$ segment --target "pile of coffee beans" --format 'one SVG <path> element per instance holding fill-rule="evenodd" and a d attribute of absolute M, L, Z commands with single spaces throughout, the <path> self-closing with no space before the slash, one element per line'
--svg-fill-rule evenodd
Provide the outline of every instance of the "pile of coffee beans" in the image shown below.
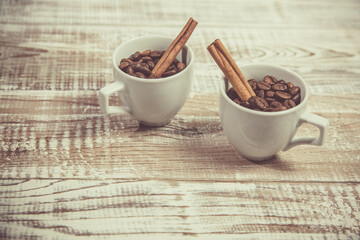
<path fill-rule="evenodd" d="M 142 52 L 137 51 L 128 58 L 122 59 L 119 66 L 118 66 L 120 70 L 132 76 L 143 78 L 149 78 L 152 70 L 155 66 L 164 53 L 166 51 L 152 50 L 149 49 Z M 186 68 L 186 64 L 183 63 L 175 59 L 166 71 L 162 74 L 162 78 L 171 76 L 181 71 Z"/>
<path fill-rule="evenodd" d="M 286 110 L 294 107 L 300 103 L 301 99 L 300 87 L 294 85 L 290 82 L 286 82 L 283 80 L 278 80 L 274 77 L 268 75 L 264 77 L 263 81 L 258 81 L 254 79 L 247 80 L 249 84 L 257 96 L 253 96 L 247 101 L 242 101 L 238 96 L 235 90 L 232 88 L 228 90 L 227 95 L 236 103 L 247 108 L 259 111 L 263 111 L 272 112 Z"/>

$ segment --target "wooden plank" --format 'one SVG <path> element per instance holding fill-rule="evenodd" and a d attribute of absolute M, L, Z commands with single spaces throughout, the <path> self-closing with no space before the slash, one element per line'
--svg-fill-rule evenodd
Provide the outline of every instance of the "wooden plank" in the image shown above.
<path fill-rule="evenodd" d="M 0 44 L 0 90 L 35 90 L 96 91 L 113 80 L 112 71 L 111 55 L 116 46 L 126 40 L 142 35 L 157 33 L 176 36 L 177 29 L 165 28 L 148 28 L 142 27 L 137 29 L 127 28 L 91 26 L 84 28 L 80 26 L 35 26 L 7 25 L 1 24 L 0 36 L 2 40 Z M 199 27 L 195 32 L 189 43 L 194 50 L 196 55 L 195 72 L 195 79 L 193 87 L 193 94 L 206 94 L 216 91 L 219 80 L 222 74 L 206 50 L 206 46 L 216 38 L 221 37 L 235 59 L 240 64 L 255 62 L 271 63 L 281 65 L 297 72 L 303 76 L 309 84 L 313 93 L 358 93 L 360 89 L 357 83 L 360 75 L 359 66 L 360 58 L 358 53 L 360 49 L 355 39 L 360 35 L 360 29 L 345 30 L 341 29 L 309 30 L 299 29 L 270 29 L 266 30 L 250 29 L 245 29 L 240 32 L 235 32 L 231 29 L 214 28 L 210 29 L 203 29 Z"/>
<path fill-rule="evenodd" d="M 199 238 L 218 239 L 222 237 L 230 237 L 230 239 L 246 239 L 259 237 L 263 239 L 298 239 L 302 238 L 323 239 L 357 239 L 360 233 L 360 189 L 358 184 L 320 183 L 305 184 L 301 183 L 229 182 L 197 181 L 116 181 L 112 180 L 102 181 L 76 180 L 35 180 L 2 180 L 0 188 L 0 233 L 2 238 L 30 238 L 51 236 L 55 239 L 74 239 L 87 237 L 98 238 L 122 238 L 149 237 Z"/>
<path fill-rule="evenodd" d="M 223 133 L 218 115 L 217 95 L 195 95 L 188 100 L 183 109 L 169 125 L 159 128 L 150 128 L 138 125 L 137 121 L 125 116 L 113 116 L 100 114 L 95 94 L 74 94 L 70 92 L 54 92 L 50 95 L 43 95 L 41 91 L 29 91 L 29 96 L 13 95 L 11 90 L 8 94 L 3 94 L 1 107 L 0 143 L 1 153 L 0 164 L 2 168 L 0 178 L 88 178 L 153 179 L 194 179 L 239 180 L 298 181 L 327 181 L 356 182 L 360 180 L 358 175 L 360 151 L 359 132 L 353 131 L 360 128 L 359 103 L 359 95 L 350 95 L 312 96 L 309 101 L 309 110 L 329 119 L 330 125 L 327 144 L 322 147 L 301 146 L 279 154 L 275 160 L 258 163 L 250 162 L 236 155 Z M 315 128 L 305 124 L 298 132 L 298 136 L 307 136 L 316 134 Z M 113 103 L 121 104 L 116 98 Z"/>
<path fill-rule="evenodd" d="M 191 16 L 198 20 L 204 28 L 217 26 L 221 27 L 260 28 L 276 27 L 285 28 L 321 28 L 336 27 L 343 28 L 344 26 L 358 28 L 360 19 L 358 14 L 359 2 L 355 0 L 345 0 L 340 3 L 333 1 L 314 0 L 300 1 L 266 1 L 256 0 L 252 1 L 238 0 L 225 1 L 221 2 L 214 0 L 195 2 L 188 0 L 174 2 L 170 4 L 166 1 L 159 0 L 148 2 L 137 0 L 116 2 L 109 0 L 99 2 L 95 0 L 89 1 L 74 1 L 68 0 L 57 3 L 48 0 L 39 2 L 35 1 L 20 4 L 10 1 L 1 1 L 0 10 L 1 22 L 21 24 L 27 25 L 32 24 L 96 25 L 139 26 L 149 27 L 154 26 L 177 26 L 184 22 L 184 18 Z"/>

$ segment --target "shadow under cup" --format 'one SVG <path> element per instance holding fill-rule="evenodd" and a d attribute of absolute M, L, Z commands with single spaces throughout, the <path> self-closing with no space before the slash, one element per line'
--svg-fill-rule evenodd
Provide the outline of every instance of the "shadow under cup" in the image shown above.
<path fill-rule="evenodd" d="M 169 47 L 173 40 L 172 38 L 164 36 L 145 36 L 129 40 L 121 44 L 115 51 L 113 55 L 113 68 L 114 80 L 124 85 L 124 89 L 119 92 L 120 98 L 123 105 L 121 108 L 125 109 L 129 115 L 144 125 L 153 126 L 162 126 L 170 122 L 175 115 L 181 110 L 190 92 L 193 76 L 193 69 L 194 55 L 192 49 L 185 45 L 176 58 L 180 61 L 186 63 L 186 68 L 177 74 L 164 78 L 150 79 L 138 78 L 127 74 L 119 69 L 118 66 L 122 58 L 129 58 L 129 56 L 137 51 L 141 52 L 148 49 L 153 50 L 165 50 Z"/>
<path fill-rule="evenodd" d="M 230 142 L 240 155 L 248 159 L 257 161 L 272 158 L 277 153 L 285 148 L 289 143 L 295 134 L 299 120 L 305 109 L 305 106 L 308 99 L 308 88 L 304 80 L 297 74 L 293 72 L 277 66 L 265 64 L 250 64 L 239 67 L 246 78 L 247 79 L 255 79 L 258 81 L 262 81 L 265 75 L 270 75 L 279 80 L 283 79 L 287 82 L 292 82 L 295 86 L 299 86 L 301 90 L 301 103 L 294 108 L 283 111 L 275 112 L 262 112 L 249 109 L 235 103 L 227 96 L 226 92 L 231 86 L 225 77 L 220 86 L 220 117 L 224 132 Z"/>

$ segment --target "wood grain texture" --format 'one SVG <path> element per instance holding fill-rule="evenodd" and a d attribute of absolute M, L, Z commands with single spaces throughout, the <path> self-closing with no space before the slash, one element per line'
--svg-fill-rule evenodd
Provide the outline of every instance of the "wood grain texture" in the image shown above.
<path fill-rule="evenodd" d="M 78 180 L 8 180 L 2 182 L 0 188 L 1 223 L 0 232 L 4 236 L 20 236 L 17 229 L 21 229 L 22 237 L 38 237 L 50 232 L 54 239 L 80 238 L 87 237 L 118 239 L 126 236 L 131 239 L 142 238 L 178 239 L 183 238 L 216 239 L 220 237 L 234 239 L 246 239 L 260 237 L 257 233 L 262 232 L 261 238 L 289 239 L 295 236 L 298 239 L 310 237 L 314 239 L 356 239 L 360 233 L 358 225 L 360 219 L 359 202 L 360 187 L 356 184 L 319 183 L 315 184 L 292 183 L 188 181 L 118 181 L 114 180 L 100 181 Z"/>
<path fill-rule="evenodd" d="M 360 44 L 360 2 L 356 0 L 332 1 L 319 0 L 291 1 L 271 0 L 185 1 L 112 1 L 72 1 L 0 1 L 0 239 L 274 239 L 360 239 Z M 279 154 L 274 159 L 258 163 L 249 161 L 237 155 L 223 134 L 218 112 L 218 86 L 222 74 L 205 48 L 216 38 L 220 38 L 239 65 L 256 62 L 277 64 L 298 72 L 309 84 L 311 93 L 307 108 L 311 112 L 327 118 L 330 122 L 327 144 L 321 147 L 301 146 Z M 112 51 L 122 42 L 138 36 L 156 34 L 175 36 L 190 16 L 200 23 L 188 43 L 195 52 L 195 77 L 189 98 L 183 108 L 170 124 L 160 128 L 145 127 L 127 116 L 105 115 L 100 112 L 97 98 L 98 90 L 113 81 L 111 62 Z M 298 131 L 299 136 L 316 135 L 318 129 L 305 123 Z M 114 105 L 122 104 L 116 95 L 109 100 Z"/>

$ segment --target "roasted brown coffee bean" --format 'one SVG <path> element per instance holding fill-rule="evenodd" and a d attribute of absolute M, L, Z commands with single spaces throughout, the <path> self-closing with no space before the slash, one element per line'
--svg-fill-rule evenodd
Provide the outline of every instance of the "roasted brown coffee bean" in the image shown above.
<path fill-rule="evenodd" d="M 266 97 L 273 98 L 275 96 L 275 92 L 270 90 L 268 91 L 266 91 L 265 94 Z"/>
<path fill-rule="evenodd" d="M 143 56 L 149 56 L 151 52 L 151 50 L 149 49 L 147 50 L 146 50 L 142 52 L 141 51 L 141 56 L 145 57 Z"/>
<path fill-rule="evenodd" d="M 179 61 L 176 65 L 179 71 L 183 71 L 181 70 L 185 69 L 186 65 L 184 63 L 180 62 Z"/>
<path fill-rule="evenodd" d="M 297 95 L 296 93 L 296 95 L 292 97 L 292 100 L 297 104 L 299 104 L 301 100 L 301 97 L 299 92 Z"/>
<path fill-rule="evenodd" d="M 135 53 L 130 56 L 130 59 L 135 62 L 140 60 L 141 56 L 140 52 L 138 51 L 135 52 Z"/>
<path fill-rule="evenodd" d="M 270 106 L 273 107 L 280 107 L 284 105 L 282 104 L 281 103 L 277 101 L 274 101 L 270 103 Z"/>
<path fill-rule="evenodd" d="M 142 60 L 142 62 L 145 62 L 152 61 L 152 58 L 148 56 L 145 56 L 143 57 L 138 61 Z"/>
<path fill-rule="evenodd" d="M 162 54 L 161 53 L 160 51 L 156 50 L 155 50 L 151 52 L 150 55 L 151 58 L 160 58 Z"/>
<path fill-rule="evenodd" d="M 277 83 L 282 84 L 286 84 L 286 82 L 285 81 L 281 79 L 282 80 L 277 81 Z"/>
<path fill-rule="evenodd" d="M 125 72 L 129 74 L 135 73 L 134 69 L 131 65 L 129 66 L 125 69 Z"/>
<path fill-rule="evenodd" d="M 151 71 L 153 69 L 155 65 L 153 61 L 148 61 L 147 63 Z"/>
<path fill-rule="evenodd" d="M 135 76 L 141 78 L 146 78 L 145 74 L 141 72 L 137 72 L 136 71 Z"/>
<path fill-rule="evenodd" d="M 278 99 L 283 101 L 287 99 L 290 99 L 291 97 L 291 95 L 287 93 L 281 91 L 277 91 L 276 90 L 275 95 L 277 98 Z"/>
<path fill-rule="evenodd" d="M 293 100 L 289 99 L 287 100 L 285 100 L 283 105 L 289 109 L 295 107 L 296 105 L 296 104 Z"/>
<path fill-rule="evenodd" d="M 270 109 L 271 112 L 274 112 L 286 110 L 288 109 L 284 106 L 278 106 L 280 107 L 275 107 Z"/>
<path fill-rule="evenodd" d="M 250 103 L 246 101 L 241 101 L 241 99 L 239 104 L 244 107 L 248 108 L 252 108 L 251 107 Z"/>
<path fill-rule="evenodd" d="M 140 72 L 146 75 L 147 76 L 149 76 L 151 72 L 146 66 L 148 65 L 144 63 L 144 64 L 138 62 L 135 66 L 134 69 L 138 72 Z"/>
<path fill-rule="evenodd" d="M 287 83 L 288 89 L 289 89 L 295 86 L 290 82 Z"/>
<path fill-rule="evenodd" d="M 257 81 L 255 79 L 252 79 L 248 80 L 248 82 L 253 91 L 255 91 L 257 88 Z"/>
<path fill-rule="evenodd" d="M 234 98 L 233 100 L 236 104 L 241 105 L 241 101 L 242 102 L 239 98 Z"/>
<path fill-rule="evenodd" d="M 273 98 L 268 97 L 264 98 L 269 104 L 270 104 L 275 101 L 277 101 Z"/>
<path fill-rule="evenodd" d="M 168 71 L 162 74 L 162 77 L 168 77 L 173 75 L 177 73 L 178 72 L 174 69 L 175 70 Z"/>
<path fill-rule="evenodd" d="M 238 99 L 238 95 L 233 87 L 229 89 L 227 93 L 228 97 L 232 100 L 236 99 L 237 97 Z"/>
<path fill-rule="evenodd" d="M 125 62 L 132 63 L 133 61 L 127 58 L 123 58 L 125 59 L 122 59 L 120 63 Z"/>
<path fill-rule="evenodd" d="M 253 106 L 255 101 L 255 97 L 253 96 L 251 96 L 248 100 L 249 104 L 252 106 Z"/>
<path fill-rule="evenodd" d="M 174 64 L 172 64 L 168 67 L 167 71 L 170 71 L 175 69 L 175 68 Z M 177 69 L 176 68 L 176 70 L 177 70 Z"/>
<path fill-rule="evenodd" d="M 289 93 L 293 96 L 298 95 L 296 94 L 300 93 L 300 89 L 297 85 L 296 87 L 293 87 L 289 89 Z"/>
<path fill-rule="evenodd" d="M 288 89 L 287 85 L 285 84 L 277 83 L 273 85 L 272 88 L 273 90 L 278 91 L 284 91 Z"/>
<path fill-rule="evenodd" d="M 262 90 L 256 90 L 255 94 L 256 92 L 256 96 L 263 98 L 264 98 L 265 94 L 264 90 L 260 89 Z"/>
<path fill-rule="evenodd" d="M 123 70 L 129 66 L 131 64 L 129 62 L 123 61 L 125 62 L 121 62 L 119 66 L 120 69 Z"/>
<path fill-rule="evenodd" d="M 251 104 L 254 108 L 263 109 L 267 108 L 269 105 L 263 98 L 257 96 L 253 96 L 251 97 L 250 97 L 249 101 L 250 103 L 250 99 L 254 99 L 252 101 L 253 103 Z"/>
<path fill-rule="evenodd" d="M 267 76 L 264 77 L 263 81 L 268 84 L 272 85 L 276 83 L 277 81 L 275 77 L 267 75 Z"/>
<path fill-rule="evenodd" d="M 271 89 L 271 85 L 264 82 L 258 82 L 257 85 L 258 90 L 259 89 L 266 90 L 270 90 Z"/>

